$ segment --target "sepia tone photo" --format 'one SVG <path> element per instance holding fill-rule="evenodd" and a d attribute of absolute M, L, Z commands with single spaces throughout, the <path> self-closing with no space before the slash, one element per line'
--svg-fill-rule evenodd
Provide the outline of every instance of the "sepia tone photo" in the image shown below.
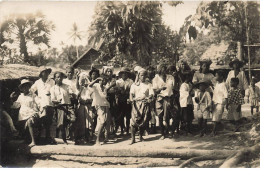
<path fill-rule="evenodd" d="M 260 114 L 259 110 L 260 92 L 260 1 L 254 1 L 92 1 L 14 1 L 2 0 L 0 4 L 0 150 L 0 167 L 5 168 L 260 168 Z"/>

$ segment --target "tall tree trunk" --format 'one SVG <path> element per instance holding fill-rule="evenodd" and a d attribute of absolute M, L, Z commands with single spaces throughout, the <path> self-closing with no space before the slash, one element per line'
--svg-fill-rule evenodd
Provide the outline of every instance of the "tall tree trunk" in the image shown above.
<path fill-rule="evenodd" d="M 25 63 L 29 62 L 28 63 L 30 62 L 29 57 L 29 55 L 27 49 L 26 42 L 24 34 L 23 35 L 24 30 L 19 28 L 20 42 L 20 53 L 24 55 L 24 61 Z"/>

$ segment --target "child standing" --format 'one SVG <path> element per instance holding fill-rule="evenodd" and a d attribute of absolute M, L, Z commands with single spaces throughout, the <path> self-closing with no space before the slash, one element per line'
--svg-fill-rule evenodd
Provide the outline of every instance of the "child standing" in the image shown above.
<path fill-rule="evenodd" d="M 222 115 L 224 111 L 224 106 L 226 105 L 228 96 L 228 93 L 225 82 L 224 81 L 223 75 L 224 75 L 222 71 L 218 71 L 216 74 L 216 78 L 217 84 L 216 82 L 215 88 L 213 94 L 213 116 L 212 120 L 214 125 L 213 124 L 213 129 L 212 136 L 215 136 L 217 132 L 217 126 L 219 125 L 221 118 L 222 120 Z"/>
<path fill-rule="evenodd" d="M 147 120 L 147 117 L 149 110 L 151 100 L 154 94 L 151 84 L 146 83 L 147 72 L 144 69 L 139 71 L 137 75 L 136 82 L 131 86 L 130 91 L 130 95 L 129 99 L 132 104 L 131 121 L 130 120 L 131 130 L 131 141 L 130 145 L 134 143 L 135 143 L 135 135 L 136 129 L 139 129 L 139 135 L 140 141 L 143 141 L 143 135 Z"/>
<path fill-rule="evenodd" d="M 32 147 L 36 145 L 33 127 L 36 125 L 37 121 L 39 121 L 39 110 L 37 105 L 35 101 L 35 99 L 33 95 L 29 90 L 32 85 L 32 84 L 29 80 L 25 79 L 24 78 L 21 82 L 21 83 L 19 86 L 20 91 L 22 92 L 20 96 L 18 98 L 13 104 L 13 108 L 18 108 L 20 107 L 18 119 L 20 123 L 24 126 L 25 130 L 28 126 L 31 138 L 31 142 L 28 147 Z M 13 94 L 11 94 L 11 98 L 13 98 Z"/>
<path fill-rule="evenodd" d="M 95 107 L 97 112 L 98 118 L 97 118 L 99 123 L 98 126 L 98 130 L 97 134 L 96 145 L 101 145 L 100 142 L 101 133 L 105 127 L 105 138 L 104 142 L 105 144 L 108 140 L 108 138 L 110 130 L 111 115 L 109 109 L 110 105 L 107 99 L 107 91 L 109 91 L 115 84 L 110 85 L 108 88 L 105 87 L 107 83 L 109 78 L 105 75 L 102 75 L 102 76 L 93 81 L 88 86 L 93 88 L 93 99 L 92 106 L 94 106 Z"/>
<path fill-rule="evenodd" d="M 260 95 L 260 91 L 259 87 L 255 86 L 255 84 L 257 81 L 255 77 L 254 76 L 251 80 L 251 83 L 248 89 L 246 90 L 245 95 L 245 101 L 248 103 L 250 103 L 251 109 L 251 113 L 253 116 L 253 109 L 256 108 L 256 112 L 260 111 L 259 110 L 259 105 Z"/>
<path fill-rule="evenodd" d="M 183 121 L 186 133 L 187 136 L 189 132 L 190 134 L 191 132 L 192 120 L 194 119 L 193 106 L 192 98 L 194 95 L 194 93 L 192 89 L 192 85 L 191 83 L 192 77 L 192 73 L 190 72 L 188 72 L 184 74 L 183 75 L 185 81 L 181 84 L 180 89 L 180 101 L 181 113 L 182 121 Z"/>
<path fill-rule="evenodd" d="M 232 121 L 234 120 L 235 122 L 236 125 L 237 123 L 237 122 L 241 117 L 241 106 L 243 103 L 243 97 L 242 92 L 238 87 L 239 83 L 239 79 L 237 78 L 231 78 L 230 87 L 231 85 L 231 87 L 228 92 L 228 99 L 227 106 L 228 114 L 229 116 Z"/>
<path fill-rule="evenodd" d="M 208 90 L 205 90 L 209 87 L 209 83 L 207 81 L 201 80 L 195 86 L 199 87 L 199 90 L 196 97 L 195 98 L 195 102 L 198 103 L 197 109 L 198 111 L 198 123 L 201 133 L 200 131 L 200 135 L 201 137 L 205 135 L 207 130 L 207 119 L 211 118 L 210 117 L 210 110 L 212 101 L 211 96 Z"/>

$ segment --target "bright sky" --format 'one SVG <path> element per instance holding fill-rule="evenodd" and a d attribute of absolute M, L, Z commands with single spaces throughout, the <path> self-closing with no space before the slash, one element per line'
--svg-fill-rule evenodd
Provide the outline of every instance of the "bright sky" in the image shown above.
<path fill-rule="evenodd" d="M 33 13 L 39 10 L 45 15 L 47 19 L 53 21 L 56 27 L 55 31 L 51 34 L 51 41 L 50 46 L 60 48 L 61 41 L 63 41 L 65 45 L 74 43 L 69 38 L 69 33 L 72 28 L 73 23 L 76 22 L 80 30 L 84 31 L 85 35 L 84 39 L 79 44 L 87 45 L 87 30 L 90 25 L 94 11 L 96 1 L 74 2 L 32 2 L 6 2 L 0 2 L 0 20 L 2 20 L 4 16 L 15 13 Z M 166 25 L 169 25 L 171 29 L 178 31 L 184 22 L 184 20 L 187 16 L 195 13 L 199 1 L 184 1 L 184 4 L 179 5 L 176 7 L 172 7 L 166 4 L 163 5 L 163 19 Z"/>

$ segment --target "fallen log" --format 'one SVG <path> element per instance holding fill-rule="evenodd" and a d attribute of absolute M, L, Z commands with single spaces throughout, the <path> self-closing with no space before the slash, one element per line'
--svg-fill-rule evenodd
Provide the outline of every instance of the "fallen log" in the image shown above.
<path fill-rule="evenodd" d="M 185 149 L 162 149 L 144 148 L 146 149 L 140 148 L 124 148 L 120 147 L 116 148 L 110 148 L 87 146 L 70 146 L 68 149 L 68 146 L 54 146 L 48 145 L 46 146 L 36 146 L 30 149 L 29 153 L 37 155 L 65 155 L 78 156 L 101 157 L 149 157 L 154 158 L 152 157 L 159 158 L 174 158 L 189 159 L 194 157 L 203 156 L 219 156 L 223 159 L 227 158 L 230 154 L 235 152 L 235 150 L 207 150 Z"/>
<path fill-rule="evenodd" d="M 260 143 L 258 142 L 257 144 L 251 147 L 247 148 L 244 149 L 234 153 L 224 161 L 224 163 L 219 167 L 222 168 L 232 168 L 243 162 L 246 159 L 244 158 L 250 155 L 250 154 L 257 155 L 255 156 L 259 155 L 260 151 Z"/>
<path fill-rule="evenodd" d="M 211 156 L 200 156 L 191 158 L 188 160 L 184 162 L 180 165 L 179 164 L 178 168 L 184 168 L 190 164 L 190 163 L 200 161 L 208 160 L 212 160 L 223 159 L 223 157 L 221 156 L 215 156 L 209 155 Z"/>

